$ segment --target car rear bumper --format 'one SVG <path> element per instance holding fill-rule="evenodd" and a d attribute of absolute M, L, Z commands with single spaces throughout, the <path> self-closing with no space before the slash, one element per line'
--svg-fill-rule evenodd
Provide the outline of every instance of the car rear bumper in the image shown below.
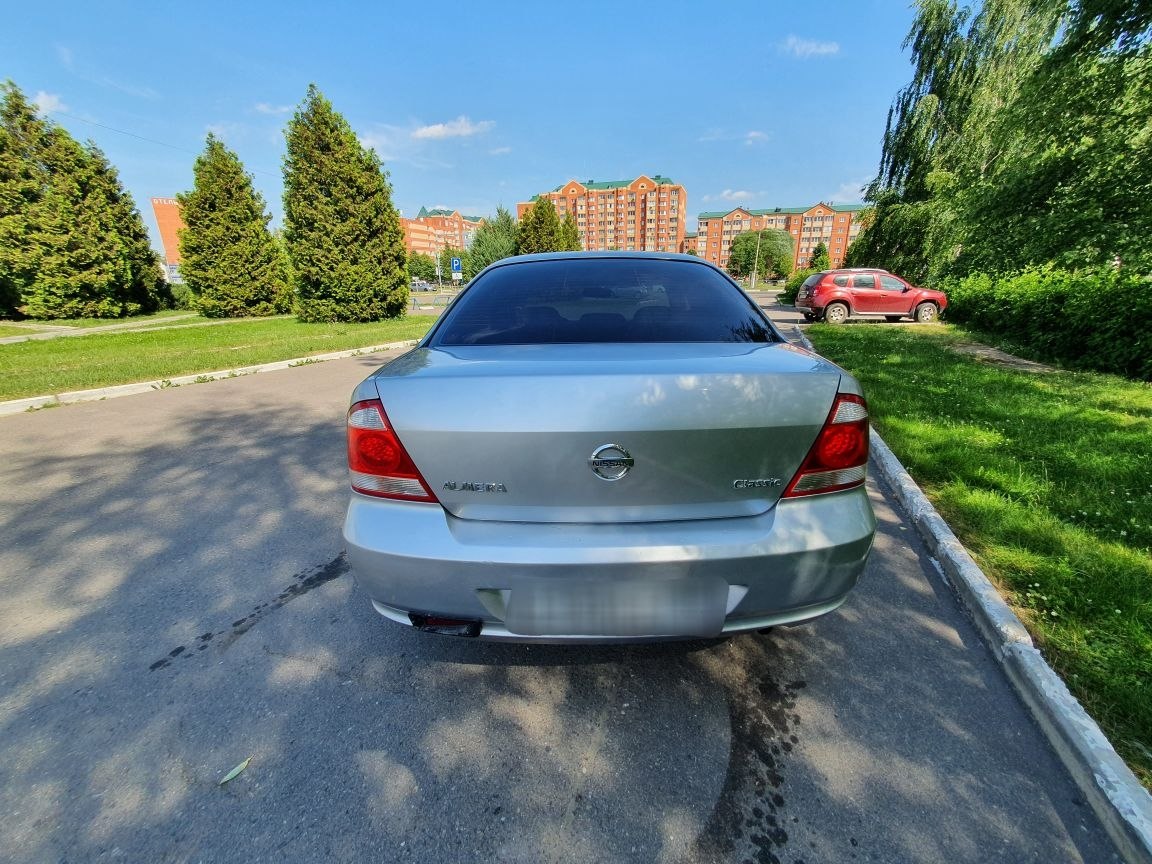
<path fill-rule="evenodd" d="M 806 620 L 834 610 L 855 585 L 872 544 L 875 521 L 865 488 L 780 502 L 770 512 L 754 517 L 654 523 L 595 524 L 494 522 L 456 519 L 437 505 L 387 501 L 353 493 L 343 528 L 348 558 L 356 578 L 381 614 L 407 624 L 409 611 L 481 622 L 481 638 L 526 641 L 575 642 L 707 637 Z"/>

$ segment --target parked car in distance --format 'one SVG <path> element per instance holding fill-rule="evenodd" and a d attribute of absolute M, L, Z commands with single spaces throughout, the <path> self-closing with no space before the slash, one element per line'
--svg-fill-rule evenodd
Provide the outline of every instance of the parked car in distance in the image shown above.
<path fill-rule="evenodd" d="M 425 280 L 417 278 L 413 278 L 411 281 L 411 290 L 416 291 L 431 291 L 435 290 L 435 286 L 434 286 Z"/>
<path fill-rule="evenodd" d="M 867 406 L 857 381 L 832 363 L 788 343 L 738 285 L 715 266 L 692 256 L 643 253 L 555 253 L 504 258 L 478 274 L 416 347 L 392 360 L 355 388 L 346 418 L 351 494 L 343 531 L 352 572 L 380 615 L 425 631 L 501 640 L 571 642 L 713 637 L 807 620 L 837 609 L 857 582 L 872 544 L 876 521 L 864 486 L 869 436 Z"/>
<path fill-rule="evenodd" d="M 916 287 L 899 277 L 884 270 L 867 268 L 852 268 L 831 270 L 814 273 L 805 280 L 797 294 L 795 305 L 809 321 L 821 320 L 836 324 L 842 323 L 850 317 L 881 317 L 893 322 L 909 316 L 920 323 L 933 323 L 947 306 L 947 297 L 943 292 Z"/>

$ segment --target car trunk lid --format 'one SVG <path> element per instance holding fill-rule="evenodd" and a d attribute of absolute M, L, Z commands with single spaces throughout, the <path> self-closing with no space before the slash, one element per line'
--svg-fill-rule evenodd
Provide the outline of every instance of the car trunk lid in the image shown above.
<path fill-rule="evenodd" d="M 658 344 L 507 346 L 417 349 L 385 366 L 372 378 L 395 431 L 444 509 L 462 519 L 531 522 L 635 522 L 752 516 L 772 508 L 804 459 L 829 412 L 842 377 L 838 367 L 787 344 Z"/>

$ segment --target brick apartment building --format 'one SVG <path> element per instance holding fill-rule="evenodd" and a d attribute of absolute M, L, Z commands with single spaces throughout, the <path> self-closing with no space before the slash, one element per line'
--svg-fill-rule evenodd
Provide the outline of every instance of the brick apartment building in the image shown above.
<path fill-rule="evenodd" d="M 529 208 L 542 196 L 551 200 L 561 221 L 569 212 L 574 215 L 584 250 L 640 250 L 678 252 L 683 244 L 686 229 L 687 197 L 684 187 L 661 175 L 643 175 L 632 180 L 579 182 L 572 180 L 543 195 L 534 196 L 530 201 L 517 204 L 517 220 L 522 219 Z"/>
<path fill-rule="evenodd" d="M 858 218 L 865 204 L 831 204 L 822 202 L 807 208 L 736 209 L 729 211 L 705 212 L 698 214 L 698 229 L 695 248 L 699 256 L 723 268 L 727 266 L 732 240 L 741 233 L 769 229 L 785 230 L 793 237 L 794 249 L 793 269 L 806 266 L 815 247 L 822 241 L 827 247 L 833 268 L 841 266 L 849 244 L 856 238 L 860 229 Z"/>
<path fill-rule="evenodd" d="M 185 227 L 178 201 L 174 198 L 152 197 L 151 202 L 159 231 L 164 252 L 165 268 L 168 281 L 178 283 L 182 281 L 178 271 L 181 260 L 179 241 L 179 231 Z"/>
<path fill-rule="evenodd" d="M 400 218 L 404 234 L 405 246 L 408 254 L 419 253 L 436 257 L 444 248 L 466 249 L 470 246 L 478 228 L 484 224 L 483 218 L 463 215 L 457 210 L 437 209 L 429 210 L 422 206 L 417 216 L 413 219 Z"/>

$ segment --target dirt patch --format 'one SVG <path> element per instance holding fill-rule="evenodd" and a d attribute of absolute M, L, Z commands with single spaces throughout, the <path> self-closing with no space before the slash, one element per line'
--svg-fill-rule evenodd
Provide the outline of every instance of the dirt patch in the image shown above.
<path fill-rule="evenodd" d="M 974 357 L 981 361 L 1008 368 L 1018 371 L 1037 373 L 1051 373 L 1056 371 L 1053 367 L 1009 354 L 992 347 L 977 343 L 957 343 L 947 346 L 952 350 L 958 353 Z"/>

